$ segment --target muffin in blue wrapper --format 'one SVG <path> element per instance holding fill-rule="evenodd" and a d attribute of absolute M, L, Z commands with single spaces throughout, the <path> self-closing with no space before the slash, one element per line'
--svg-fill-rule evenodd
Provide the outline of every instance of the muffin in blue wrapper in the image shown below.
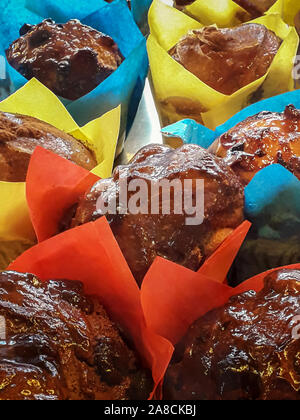
<path fill-rule="evenodd" d="M 20 0 L 14 1 L 7 1 L 7 6 L 4 14 L 0 18 L 2 53 L 10 46 L 12 42 L 19 38 L 20 27 L 25 23 L 36 24 L 47 18 L 51 18 L 58 23 L 64 23 L 71 19 L 79 19 L 82 23 L 108 35 L 115 41 L 125 59 L 114 72 L 90 92 L 76 100 L 72 101 L 60 98 L 77 123 L 83 125 L 121 104 L 122 108 L 122 114 L 120 138 L 117 149 L 117 154 L 121 153 L 126 134 L 130 128 L 141 98 L 148 69 L 148 62 L 145 39 L 133 19 L 132 14 L 128 7 L 126 0 L 116 0 L 110 3 L 99 0 L 90 0 L 84 8 L 84 1 L 57 0 L 33 1 Z M 25 78 L 7 63 L 7 67 L 11 86 L 12 93 L 27 82 Z"/>
<path fill-rule="evenodd" d="M 235 285 L 237 277 L 240 281 L 267 270 L 281 266 L 300 262 L 300 185 L 298 167 L 300 160 L 300 154 L 297 154 L 297 176 L 280 164 L 276 163 L 265 167 L 257 172 L 251 180 L 245 187 L 245 217 L 253 223 L 252 227 L 239 253 L 231 274 L 231 281 Z M 262 101 L 247 107 L 214 131 L 208 129 L 192 120 L 184 120 L 163 129 L 163 134 L 170 137 L 180 137 L 184 143 L 194 143 L 215 152 L 220 137 L 246 119 L 262 112 L 262 115 L 269 115 L 268 111 L 274 113 L 283 113 L 294 109 L 288 106 L 293 104 L 296 109 L 300 109 L 300 89 Z M 295 127 L 295 135 L 300 143 L 300 131 Z M 297 110 L 297 119 L 300 113 Z"/>

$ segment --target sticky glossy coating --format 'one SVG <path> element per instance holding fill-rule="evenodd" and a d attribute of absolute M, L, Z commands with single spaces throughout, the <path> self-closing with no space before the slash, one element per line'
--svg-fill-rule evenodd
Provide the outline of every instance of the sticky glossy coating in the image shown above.
<path fill-rule="evenodd" d="M 96 298 L 84 296 L 83 285 L 79 282 L 61 280 L 57 281 L 53 280 L 43 284 L 34 275 L 11 272 L 3 272 L 0 276 L 0 318 L 2 322 L 0 346 L 0 400 L 73 400 L 134 399 L 147 398 L 151 387 L 151 380 L 145 371 L 138 368 L 137 359 L 121 338 L 119 331 L 109 319 L 104 309 Z"/>
<path fill-rule="evenodd" d="M 280 46 L 281 41 L 274 33 L 268 30 L 265 26 L 258 24 L 246 24 L 231 28 L 219 29 L 213 26 L 191 31 L 178 42 L 169 52 L 173 58 L 207 85 L 220 92 L 226 95 L 230 95 L 238 90 L 263 76 L 269 68 Z"/>
<path fill-rule="evenodd" d="M 213 310 L 193 324 L 186 335 L 177 346 L 173 361 L 167 372 L 164 393 L 166 399 L 219 400 L 300 400 L 300 271 L 282 270 L 269 275 L 265 280 L 265 288 L 259 294 L 252 291 L 233 297 L 224 307 Z"/>
<path fill-rule="evenodd" d="M 25 182 L 27 171 L 30 159 L 35 147 L 40 146 L 57 154 L 79 165 L 88 170 L 93 169 L 97 164 L 94 154 L 81 143 L 71 136 L 40 120 L 27 116 L 0 112 L 0 180 L 11 182 Z"/>
<path fill-rule="evenodd" d="M 116 168 L 111 179 L 99 181 L 86 195 L 79 204 L 73 224 L 75 226 L 94 220 L 105 214 L 124 255 L 138 283 L 141 284 L 145 274 L 155 258 L 159 256 L 175 262 L 196 271 L 206 259 L 220 244 L 243 220 L 243 211 L 244 199 L 242 185 L 231 169 L 218 158 L 196 145 L 186 145 L 177 150 L 161 145 L 149 145 L 140 150 L 129 165 Z M 146 185 L 146 205 L 143 209 L 144 214 L 121 214 L 117 206 L 117 214 L 109 214 L 98 208 L 97 203 L 99 197 L 106 203 L 114 204 L 115 197 L 118 206 L 120 195 L 120 181 L 126 179 L 126 190 L 131 180 L 144 180 Z M 162 189 L 154 189 L 160 181 L 178 181 L 181 189 L 189 194 L 189 188 L 184 186 L 185 180 L 190 180 L 190 190 L 194 206 L 196 202 L 196 180 L 204 180 L 204 218 L 203 223 L 196 225 L 188 225 L 186 220 L 188 216 L 184 203 L 183 196 L 177 195 L 175 200 L 174 190 L 163 199 Z M 152 209 L 151 203 L 158 195 L 159 207 L 156 214 Z M 167 202 L 170 196 L 170 214 L 165 213 L 163 203 Z M 202 197 L 199 193 L 196 206 L 200 209 L 203 202 Z M 138 189 L 133 192 L 128 192 L 127 205 Z M 174 209 L 179 202 L 179 212 Z"/>
<path fill-rule="evenodd" d="M 90 27 L 83 25 L 77 20 L 71 20 L 64 24 L 57 24 L 49 18 L 36 26 L 24 25 L 20 31 L 21 37 L 13 43 L 6 52 L 9 63 L 27 79 L 35 77 L 56 94 L 71 100 L 75 100 L 91 91 L 116 70 L 123 60 L 123 56 L 112 38 Z"/>
<path fill-rule="evenodd" d="M 258 171 L 267 166 L 274 163 L 279 163 L 285 167 L 293 173 L 300 179 L 300 111 L 296 110 L 294 106 L 290 105 L 285 109 L 284 113 L 262 112 L 252 117 L 246 119 L 224 134 L 217 140 L 216 149 L 216 154 L 224 159 L 232 168 L 246 186 L 253 177 Z"/>

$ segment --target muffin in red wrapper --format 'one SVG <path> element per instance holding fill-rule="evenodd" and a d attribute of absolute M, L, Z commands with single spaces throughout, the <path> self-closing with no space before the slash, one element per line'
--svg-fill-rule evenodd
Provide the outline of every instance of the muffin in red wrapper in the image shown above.
<path fill-rule="evenodd" d="M 56 236 L 32 248 L 21 256 L 8 269 L 20 273 L 32 273 L 33 286 L 38 288 L 33 302 L 41 300 L 41 309 L 46 311 L 49 307 L 52 294 L 58 299 L 60 295 L 57 290 L 60 279 L 67 279 L 69 285 L 62 285 L 64 297 L 57 310 L 61 309 L 63 313 L 68 313 L 68 303 L 77 299 L 76 288 L 81 281 L 86 296 L 93 296 L 105 310 L 115 326 L 109 329 L 119 327 L 129 348 L 135 351 L 143 369 L 152 372 L 153 384 L 150 388 L 151 396 L 161 381 L 170 359 L 173 349 L 172 345 L 165 339 L 158 336 L 147 328 L 143 314 L 140 299 L 140 291 L 126 263 L 104 217 L 94 223 L 91 223 Z M 27 283 L 23 287 L 24 299 L 16 302 L 23 310 L 22 321 L 27 315 L 27 311 L 33 311 L 33 306 L 26 306 L 30 288 Z M 104 358 L 99 362 L 98 370 L 102 383 L 100 387 L 105 395 L 108 386 L 105 381 L 109 370 L 105 373 L 102 369 L 108 361 Z M 45 315 L 37 314 L 36 319 L 37 331 L 29 330 L 33 338 L 47 330 L 40 327 L 41 322 L 44 327 L 47 320 Z M 97 329 L 97 316 L 102 317 L 100 324 L 108 321 L 102 310 L 98 311 L 87 324 Z M 97 347 L 97 360 L 101 359 L 101 354 L 107 355 L 107 346 L 104 334 L 100 340 L 103 345 Z M 80 361 L 84 361 L 84 354 L 85 344 L 75 352 Z M 84 338 L 86 331 L 82 326 L 85 316 L 78 326 L 79 332 Z M 35 346 L 35 341 L 26 347 L 28 355 Z M 68 355 L 63 352 L 60 361 L 64 365 Z M 7 317 L 15 310 L 16 305 L 12 305 Z M 70 295 L 76 298 L 70 300 L 67 295 L 70 288 Z M 44 283 L 47 289 L 45 293 L 41 292 Z M 114 360 L 121 356 L 117 353 L 112 356 Z M 5 304 L 1 301 L 1 315 Z M 55 336 L 48 335 L 52 343 Z M 127 382 L 120 387 L 126 390 Z M 15 329 L 20 324 L 15 320 Z M 5 360 L 1 357 L 1 368 Z M 56 333 L 60 332 L 59 322 Z M 1 290 L 5 289 L 1 280 Z M 68 343 L 66 339 L 65 346 L 68 350 Z M 128 371 L 131 372 L 132 366 L 128 366 Z M 52 318 L 57 316 L 56 310 Z M 8 297 L 2 297 L 7 302 Z M 30 312 L 34 320 L 35 315 Z M 97 339 L 92 337 L 91 342 Z M 51 279 L 51 284 L 46 283 Z M 21 312 L 16 315 L 21 317 Z M 64 340 L 61 345 L 64 348 Z M 22 357 L 26 358 L 23 352 Z M 131 396 L 135 399 L 136 395 Z"/>
<path fill-rule="evenodd" d="M 142 304 L 147 324 L 151 329 L 172 342 L 175 347 L 173 358 L 167 371 L 164 384 L 164 398 L 169 399 L 210 400 L 300 400 L 300 372 L 299 368 L 300 332 L 300 264 L 284 267 L 266 272 L 246 281 L 235 289 L 221 283 L 224 274 L 216 269 L 213 278 L 203 277 L 199 282 L 199 275 L 163 260 L 157 260 L 145 277 L 141 291 Z M 152 307 L 152 301 L 156 302 L 154 311 Z"/>
<path fill-rule="evenodd" d="M 243 220 L 243 204 L 242 187 L 231 170 L 219 165 L 219 160 L 214 161 L 212 155 L 197 146 L 188 146 L 190 150 L 175 151 L 166 146 L 155 145 L 143 149 L 138 153 L 130 165 L 119 167 L 114 173 L 114 177 L 95 184 L 97 178 L 85 171 L 77 170 L 76 166 L 41 149 L 37 149 L 31 161 L 27 179 L 27 197 L 33 226 L 40 242 L 72 226 L 71 220 L 75 221 L 81 207 L 78 203 L 83 203 L 86 216 L 79 224 L 92 221 L 100 217 L 103 213 L 98 211 L 95 198 L 99 186 L 115 184 L 122 178 L 120 174 L 127 175 L 129 180 L 134 179 L 143 179 L 144 174 L 150 178 L 149 171 L 151 158 L 162 166 L 154 167 L 155 171 L 168 179 L 169 171 L 171 179 L 191 176 L 196 179 L 205 179 L 205 218 L 203 223 L 198 226 L 186 226 L 183 215 L 175 216 L 163 213 L 157 217 L 151 213 L 139 215 L 127 213 L 123 216 L 114 213 L 106 215 L 116 239 L 137 282 L 141 284 L 145 274 L 157 255 L 185 266 L 195 271 L 200 267 L 206 270 L 211 270 L 212 265 L 208 262 L 210 258 L 218 258 L 220 245 L 236 244 L 236 252 L 241 244 L 240 229 L 236 229 Z M 242 228 L 242 236 L 249 228 L 249 224 L 245 223 Z M 184 264 L 185 260 L 194 262 L 191 266 Z M 203 252 L 211 246 L 212 250 L 208 253 Z M 135 263 L 134 254 L 140 265 Z M 207 174 L 212 166 L 214 170 Z M 174 161 L 179 167 L 174 168 Z M 199 263 L 198 253 L 202 258 Z M 213 239 L 209 242 L 210 234 Z M 141 269 L 135 271 L 136 266 Z"/>

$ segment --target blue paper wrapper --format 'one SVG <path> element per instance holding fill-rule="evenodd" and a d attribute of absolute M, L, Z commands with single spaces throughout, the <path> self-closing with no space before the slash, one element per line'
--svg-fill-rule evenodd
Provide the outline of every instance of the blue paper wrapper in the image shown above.
<path fill-rule="evenodd" d="M 132 123 L 142 94 L 146 76 L 148 71 L 148 61 L 146 47 L 146 41 L 133 19 L 130 11 L 125 0 L 116 0 L 112 3 L 107 3 L 101 0 L 78 1 L 74 0 L 44 0 L 43 2 L 35 0 L 9 0 L 7 4 L 5 14 L 0 16 L 0 24 L 2 52 L 19 36 L 18 32 L 21 26 L 25 23 L 35 24 L 46 18 L 51 18 L 58 22 L 64 22 L 73 18 L 80 19 L 83 23 L 111 36 L 118 45 L 125 59 L 118 69 L 91 92 L 76 101 L 70 101 L 60 98 L 77 123 L 82 126 L 122 103 L 121 140 L 124 138 Z M 12 92 L 23 86 L 28 81 L 7 63 L 8 72 L 12 87 Z M 122 145 L 121 141 L 117 152 L 121 151 Z"/>
<path fill-rule="evenodd" d="M 72 14 L 76 14 L 80 20 L 85 18 L 89 14 L 93 13 L 101 8 L 107 6 L 107 2 L 103 0 L 79 0 L 45 1 L 41 2 L 40 0 L 25 0 L 27 3 L 27 8 L 33 12 L 42 15 L 40 16 L 53 15 L 57 16 L 60 20 L 72 18 Z M 131 9 L 133 17 L 140 28 L 144 27 L 147 22 L 148 11 L 153 0 L 131 0 Z"/>
<path fill-rule="evenodd" d="M 279 164 L 273 164 L 259 171 L 245 189 L 245 217 L 254 223 L 241 252 L 245 254 L 251 246 L 252 251 L 249 257 L 257 266 L 251 268 L 251 273 L 246 270 L 243 277 L 258 273 L 259 270 L 273 268 L 273 264 L 285 265 L 286 259 L 298 258 L 298 251 L 292 255 L 288 244 L 295 248 L 295 244 L 300 247 L 300 181 L 290 172 Z M 191 120 L 184 120 L 162 129 L 163 134 L 170 137 L 180 137 L 184 143 L 190 143 L 197 144 L 207 149 L 221 135 L 245 119 L 262 111 L 283 112 L 286 106 L 291 104 L 300 109 L 300 90 L 295 90 L 254 104 L 244 109 L 214 131 L 207 128 Z M 262 241 L 258 243 L 261 248 L 258 252 L 266 254 L 263 263 L 258 263 L 255 257 L 255 243 L 258 239 Z M 274 254 L 274 249 L 266 249 L 276 246 L 276 258 L 268 260 L 268 254 Z M 240 277 L 243 270 L 242 262 L 238 260 L 237 268 Z M 249 266 L 249 260 L 243 255 L 242 261 Z M 280 248 L 281 243 L 283 247 L 281 253 Z"/>

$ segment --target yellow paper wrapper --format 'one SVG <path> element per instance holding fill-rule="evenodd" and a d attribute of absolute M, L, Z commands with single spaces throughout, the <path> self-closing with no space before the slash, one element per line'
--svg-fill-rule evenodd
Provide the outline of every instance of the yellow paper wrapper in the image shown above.
<path fill-rule="evenodd" d="M 190 30 L 202 28 L 202 24 L 174 8 L 165 5 L 159 0 L 154 0 L 149 13 L 149 22 L 151 33 L 148 40 L 148 50 L 151 70 L 156 99 L 163 125 L 171 124 L 185 118 L 191 118 L 213 130 L 219 125 L 225 122 L 236 113 L 253 102 L 292 90 L 294 86 L 292 73 L 293 65 L 299 42 L 299 38 L 295 29 L 286 25 L 279 14 L 272 13 L 251 21 L 262 24 L 276 33 L 278 37 L 282 39 L 282 44 L 268 71 L 264 76 L 239 90 L 230 96 L 222 94 L 208 86 L 174 60 L 167 52 Z"/>
<path fill-rule="evenodd" d="M 0 111 L 24 114 L 40 119 L 72 135 L 79 140 L 95 153 L 98 165 L 92 172 L 101 177 L 109 177 L 112 171 L 120 124 L 120 107 L 113 110 L 83 127 L 79 127 L 59 100 L 52 92 L 35 79 L 31 79 L 27 84 L 4 101 L 0 103 Z M 0 270 L 5 269 L 11 261 L 35 243 L 35 235 L 30 220 L 26 199 L 25 183 L 0 182 Z"/>
<path fill-rule="evenodd" d="M 243 22 L 249 21 L 251 18 L 249 14 L 243 9 L 231 0 L 196 0 L 195 2 L 185 8 L 183 11 L 206 26 L 217 24 L 218 27 L 228 27 L 237 25 Z"/>
<path fill-rule="evenodd" d="M 283 9 L 284 20 L 290 25 L 292 26 L 296 26 L 298 30 L 298 34 L 300 31 L 300 4 L 299 0 L 284 0 L 284 4 Z"/>
<path fill-rule="evenodd" d="M 196 0 L 194 3 L 184 8 L 184 12 L 206 26 L 215 24 L 219 27 L 231 27 L 251 20 L 250 14 L 232 0 Z M 277 0 L 271 8 L 265 13 L 278 13 L 283 17 L 284 4 L 284 0 Z"/>

